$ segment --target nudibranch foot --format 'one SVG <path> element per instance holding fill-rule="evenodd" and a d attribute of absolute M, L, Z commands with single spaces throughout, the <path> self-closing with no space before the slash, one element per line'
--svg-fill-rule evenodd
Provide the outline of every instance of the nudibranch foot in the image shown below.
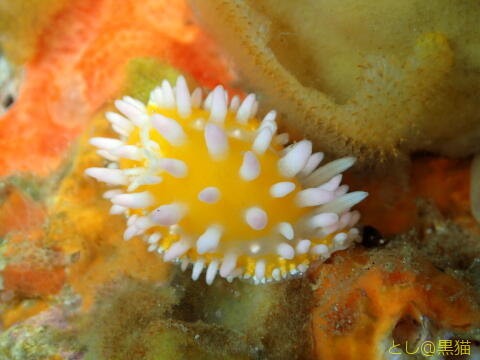
<path fill-rule="evenodd" d="M 110 214 L 124 214 L 128 220 L 123 239 L 144 238 L 149 251 L 158 253 L 166 261 L 181 263 L 182 271 L 192 265 L 192 279 L 197 280 L 205 269 L 206 283 L 211 284 L 218 275 L 230 281 L 238 276 L 258 283 L 265 283 L 303 274 L 314 259 L 327 259 L 333 252 L 347 248 L 360 237 L 355 226 L 361 214 L 351 208 L 368 195 L 360 191 L 348 193 L 348 185 L 341 185 L 342 173 L 354 164 L 355 158 L 347 157 L 322 165 L 323 153 L 312 151 L 312 143 L 306 139 L 284 146 L 289 142 L 287 134 L 277 134 L 276 112 L 270 110 L 260 122 L 256 117 L 258 105 L 255 94 L 249 94 L 242 102 L 238 96 L 230 97 L 222 86 L 217 86 L 204 100 L 200 87 L 191 93 L 184 78 L 180 75 L 174 87 L 166 80 L 152 91 L 147 105 L 128 96 L 114 102 L 120 113 L 107 112 L 106 116 L 119 138 L 92 137 L 91 143 L 109 163 L 106 167 L 88 168 L 85 174 L 116 187 L 104 193 L 104 197 L 112 202 Z"/>

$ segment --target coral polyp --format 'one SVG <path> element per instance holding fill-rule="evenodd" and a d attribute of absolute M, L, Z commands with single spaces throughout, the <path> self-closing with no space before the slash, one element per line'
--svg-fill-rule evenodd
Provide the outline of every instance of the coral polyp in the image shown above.
<path fill-rule="evenodd" d="M 146 241 L 150 250 L 162 255 L 165 262 L 180 262 L 183 270 L 192 264 L 192 277 L 195 281 L 206 268 L 206 283 L 211 284 L 217 275 L 231 280 L 236 277 L 250 278 L 256 283 L 262 283 L 304 273 L 312 261 L 318 258 L 326 259 L 334 252 L 350 246 L 358 237 L 358 230 L 353 227 L 359 219 L 359 213 L 351 208 L 366 197 L 367 193 L 359 191 L 348 193 L 348 185 L 341 185 L 342 173 L 354 164 L 355 159 L 351 157 L 342 158 L 320 166 L 324 154 L 319 152 L 312 153 L 312 143 L 305 139 L 286 146 L 289 141 L 287 134 L 277 134 L 276 111 L 269 111 L 261 121 L 256 118 L 258 103 L 253 93 L 241 100 L 237 95 L 230 98 L 222 86 L 217 86 L 204 100 L 200 87 L 191 92 L 184 78 L 180 75 L 174 87 L 166 80 L 152 91 L 147 105 L 128 96 L 114 103 L 120 113 L 107 112 L 106 116 L 119 138 L 91 138 L 91 144 L 98 147 L 98 153 L 110 162 L 107 166 L 87 169 L 85 174 L 116 187 L 105 193 L 104 197 L 112 202 L 110 214 L 126 214 L 127 225 L 124 235 L 125 241 L 139 236 Z"/>

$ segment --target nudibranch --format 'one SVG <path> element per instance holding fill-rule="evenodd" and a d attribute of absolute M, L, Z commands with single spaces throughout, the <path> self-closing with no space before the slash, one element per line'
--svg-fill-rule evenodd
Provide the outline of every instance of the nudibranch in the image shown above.
<path fill-rule="evenodd" d="M 319 166 L 324 156 L 321 152 L 312 153 L 312 142 L 303 139 L 288 146 L 288 134 L 277 134 L 276 112 L 270 110 L 260 122 L 256 117 L 258 103 L 254 94 L 250 94 L 241 101 L 237 95 L 230 97 L 220 84 L 203 99 L 202 90 L 197 87 L 191 94 L 184 77 L 179 76 L 174 87 L 166 80 L 152 91 L 147 105 L 128 96 L 114 102 L 120 113 L 107 112 L 106 116 L 119 138 L 94 137 L 90 141 L 109 164 L 105 167 L 87 168 L 86 175 L 117 187 L 104 193 L 104 197 L 112 202 L 110 214 L 125 214 L 127 223 L 124 240 L 139 236 L 147 242 L 148 250 L 162 255 L 165 262 L 180 262 L 183 271 L 192 263 L 192 279 L 197 280 L 205 268 L 207 283 L 211 285 L 217 274 L 230 281 L 237 277 L 251 279 L 256 283 L 264 283 L 304 273 L 313 259 L 326 259 L 335 251 L 344 249 L 360 238 L 354 226 L 361 216 L 352 207 L 366 197 L 367 193 L 359 191 L 348 193 L 348 185 L 341 185 L 342 173 L 356 161 L 350 156 Z"/>

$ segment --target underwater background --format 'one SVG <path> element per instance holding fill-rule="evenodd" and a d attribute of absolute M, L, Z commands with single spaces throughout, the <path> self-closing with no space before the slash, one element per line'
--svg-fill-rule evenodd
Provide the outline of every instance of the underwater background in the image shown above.
<path fill-rule="evenodd" d="M 267 0 L 0 0 L 0 360 L 320 359 L 480 359 L 480 26 L 480 2 L 473 0 L 395 1 Z M 153 191 L 156 200 L 181 198 L 224 206 L 212 212 L 189 206 L 189 218 L 179 207 L 153 217 L 158 205 L 145 198 L 123 198 L 97 179 L 133 192 L 132 178 L 121 172 L 138 160 L 148 168 L 153 162 L 150 151 L 162 160 L 176 155 L 184 161 L 158 164 L 163 181 L 154 173 L 134 186 Z M 197 136 L 184 122 L 191 117 L 216 133 L 200 137 L 180 152 L 176 140 Z M 179 223 L 204 239 L 194 245 L 176 238 L 178 227 L 168 233 L 152 232 Z M 219 182 L 216 190 L 194 197 L 191 190 L 205 179 Z M 213 214 L 224 221 L 222 232 L 195 232 L 198 226 L 206 227 Z M 258 249 L 235 238 L 257 234 L 265 258 L 257 258 Z M 183 163 L 205 171 L 191 183 L 185 181 Z M 255 204 L 241 218 L 232 210 Z M 163 135 L 144 140 L 143 129 Z M 306 210 L 313 206 L 316 212 L 305 223 Z M 146 158 L 137 157 L 141 142 Z M 112 149 L 115 140 L 127 148 Z M 268 237 L 261 231 L 279 231 Z M 140 229 L 142 216 L 149 223 Z M 238 160 L 238 168 L 226 166 Z"/>

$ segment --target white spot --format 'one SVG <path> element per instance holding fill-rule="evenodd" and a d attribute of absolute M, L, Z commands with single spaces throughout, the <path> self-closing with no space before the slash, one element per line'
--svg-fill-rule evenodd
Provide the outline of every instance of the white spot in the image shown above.
<path fill-rule="evenodd" d="M 211 225 L 198 239 L 196 244 L 198 254 L 202 254 L 216 250 L 218 246 L 222 234 L 222 230 L 219 226 Z"/>
<path fill-rule="evenodd" d="M 122 170 L 116 169 L 112 169 L 97 167 L 92 167 L 94 168 L 89 168 L 85 170 L 85 174 L 98 180 L 108 183 L 112 185 L 125 185 L 129 182 Z"/>
<path fill-rule="evenodd" d="M 200 191 L 198 195 L 198 198 L 200 201 L 212 204 L 217 202 L 219 200 L 220 196 L 220 191 L 215 187 L 207 187 Z"/>
<path fill-rule="evenodd" d="M 160 225 L 164 226 L 168 226 L 177 224 L 182 218 L 185 214 L 185 210 L 184 207 L 177 203 L 171 203 L 173 204 L 163 205 L 157 208 L 150 213 L 150 217 L 153 222 Z"/>
<path fill-rule="evenodd" d="M 285 259 L 293 259 L 295 255 L 295 251 L 294 251 L 293 247 L 286 243 L 282 243 L 277 246 L 277 252 L 279 256 Z"/>
<path fill-rule="evenodd" d="M 227 112 L 227 105 L 225 97 L 225 92 L 220 84 L 213 90 L 212 101 L 209 120 L 213 122 L 219 123 L 223 123 L 225 119 Z"/>
<path fill-rule="evenodd" d="M 288 240 L 292 240 L 294 237 L 294 230 L 291 224 L 287 222 L 282 222 L 278 224 L 278 229 L 280 233 L 281 234 Z"/>
<path fill-rule="evenodd" d="M 296 175 L 303 169 L 307 162 L 311 154 L 312 148 L 312 143 L 307 140 L 302 140 L 294 145 L 291 151 L 284 155 L 278 162 L 278 167 L 280 174 L 288 178 L 294 177 Z"/>
<path fill-rule="evenodd" d="M 217 125 L 210 123 L 205 126 L 205 139 L 209 154 L 215 159 L 220 159 L 224 158 L 227 154 L 228 150 L 228 142 L 227 137 L 224 130 Z"/>
<path fill-rule="evenodd" d="M 250 151 L 246 151 L 244 155 L 242 164 L 240 170 L 240 175 L 243 180 L 247 181 L 251 181 L 255 179 L 259 176 L 260 172 L 260 165 L 258 160 L 254 153 Z"/>
<path fill-rule="evenodd" d="M 185 142 L 186 136 L 181 125 L 175 120 L 164 116 L 160 114 L 153 114 L 151 118 L 153 127 L 171 144 L 174 146 L 181 146 Z"/>
<path fill-rule="evenodd" d="M 289 194 L 293 191 L 295 190 L 296 185 L 292 182 L 278 182 L 270 187 L 270 195 L 275 198 L 281 198 Z"/>
<path fill-rule="evenodd" d="M 191 114 L 191 100 L 188 87 L 184 77 L 180 75 L 177 79 L 175 90 L 176 94 L 176 100 L 177 110 L 179 114 L 182 118 L 188 118 Z"/>
<path fill-rule="evenodd" d="M 258 207 L 252 207 L 248 209 L 247 210 L 245 214 L 245 219 L 247 223 L 252 229 L 256 230 L 260 230 L 264 229 L 267 224 L 268 220 L 268 216 L 264 210 Z"/>
<path fill-rule="evenodd" d="M 346 242 L 348 237 L 346 233 L 340 232 L 342 233 L 337 233 L 334 237 L 334 241 L 336 245 L 341 246 L 345 245 L 345 241 Z"/>
<path fill-rule="evenodd" d="M 140 193 L 135 193 L 121 194 L 114 196 L 111 200 L 114 204 L 126 207 L 131 209 L 135 209 L 146 208 L 150 206 L 154 203 L 154 199 L 152 195 L 148 192 L 138 192 Z"/>
<path fill-rule="evenodd" d="M 279 281 L 281 280 L 281 276 L 280 269 L 276 268 L 272 270 L 272 275 L 273 279 L 277 280 L 275 281 Z"/>
<path fill-rule="evenodd" d="M 301 254 L 305 254 L 308 252 L 311 245 L 311 241 L 307 239 L 302 239 L 304 240 L 299 241 L 297 245 L 296 244 L 296 249 L 297 253 Z"/>
<path fill-rule="evenodd" d="M 296 202 L 299 207 L 303 207 L 316 206 L 320 205 L 325 204 L 335 199 L 335 193 L 317 188 L 310 188 L 301 191 L 297 193 L 296 198 Z"/>
<path fill-rule="evenodd" d="M 260 251 L 261 247 L 259 244 L 255 243 L 255 244 L 250 245 L 250 251 L 252 254 L 256 254 Z"/>
<path fill-rule="evenodd" d="M 184 161 L 176 159 L 162 158 L 158 160 L 158 162 L 159 166 L 164 170 L 173 176 L 177 178 L 185 178 L 188 172 L 188 168 Z"/>

